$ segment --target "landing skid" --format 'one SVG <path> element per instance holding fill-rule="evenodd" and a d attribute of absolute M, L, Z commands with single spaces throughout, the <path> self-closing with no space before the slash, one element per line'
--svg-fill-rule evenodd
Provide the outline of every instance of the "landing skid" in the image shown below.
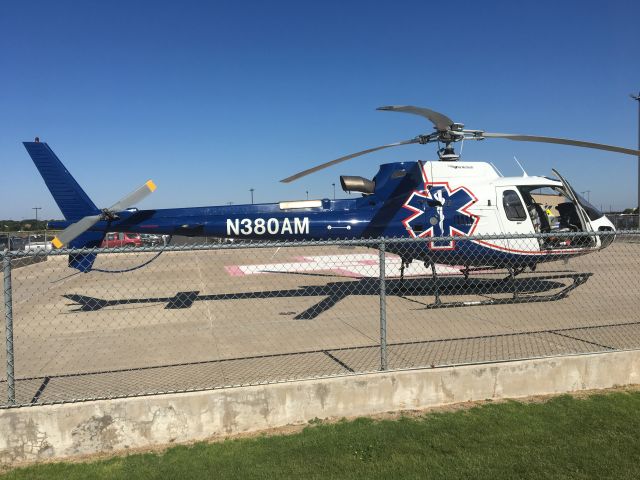
<path fill-rule="evenodd" d="M 514 304 L 548 302 L 560 300 L 567 297 L 569 293 L 587 281 L 594 274 L 590 273 L 578 273 L 551 275 L 546 275 L 542 277 L 533 277 L 530 281 L 546 281 L 570 280 L 572 282 L 560 290 L 550 294 L 534 293 L 523 291 L 518 292 L 518 286 L 515 280 L 515 271 L 503 279 L 496 281 L 495 288 L 497 293 L 510 294 L 510 297 L 502 298 L 492 298 L 484 300 L 456 301 L 449 301 L 443 300 L 443 296 L 447 294 L 446 281 L 433 274 L 432 270 L 433 289 L 432 294 L 435 298 L 434 302 L 430 304 L 423 304 L 425 309 L 451 308 L 475 306 L 505 305 Z M 405 293 L 399 295 L 403 297 L 408 293 L 402 284 L 398 288 Z M 454 295 L 462 295 L 459 291 Z"/>

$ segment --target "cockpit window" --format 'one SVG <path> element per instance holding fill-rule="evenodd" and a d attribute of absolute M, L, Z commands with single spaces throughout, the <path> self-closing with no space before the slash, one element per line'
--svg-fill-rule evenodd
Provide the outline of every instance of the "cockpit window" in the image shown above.
<path fill-rule="evenodd" d="M 596 220 L 604 216 L 605 215 L 596 208 L 596 207 L 591 204 L 583 197 L 576 192 L 576 196 L 581 205 L 584 209 L 588 216 L 591 221 Z"/>
<path fill-rule="evenodd" d="M 506 190 L 503 194 L 503 204 L 506 215 L 509 220 L 514 221 L 521 221 L 527 219 L 527 215 L 519 195 L 516 191 L 512 190 Z"/>

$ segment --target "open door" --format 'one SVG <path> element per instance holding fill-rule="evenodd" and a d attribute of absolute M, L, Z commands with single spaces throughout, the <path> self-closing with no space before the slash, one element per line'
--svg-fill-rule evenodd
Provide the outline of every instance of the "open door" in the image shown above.
<path fill-rule="evenodd" d="M 593 228 L 586 212 L 580 201 L 578 196 L 572 187 L 564 177 L 556 170 L 552 168 L 552 172 L 559 178 L 563 185 L 563 190 L 572 203 L 575 210 L 575 215 L 574 220 L 578 220 L 579 223 L 578 228 L 580 232 L 593 232 Z M 576 243 L 576 246 L 587 247 L 597 247 L 599 244 L 599 238 L 595 235 L 586 235 L 583 237 L 581 236 Z"/>

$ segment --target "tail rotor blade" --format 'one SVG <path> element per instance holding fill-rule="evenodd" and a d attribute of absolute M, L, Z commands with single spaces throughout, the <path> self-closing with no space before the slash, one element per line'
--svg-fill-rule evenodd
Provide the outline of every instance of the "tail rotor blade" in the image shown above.
<path fill-rule="evenodd" d="M 620 153 L 636 156 L 640 156 L 640 151 L 621 147 L 604 144 L 583 141 L 570 139 L 551 137 L 515 134 L 497 133 L 483 132 L 476 136 L 482 138 L 499 138 L 517 141 L 537 142 L 544 143 L 561 144 L 596 149 Z"/>
<path fill-rule="evenodd" d="M 65 229 L 57 236 L 52 241 L 52 243 L 55 248 L 60 248 L 65 245 L 66 245 L 89 229 L 99 221 L 102 217 L 102 215 L 92 215 L 84 217 L 79 221 L 72 224 Z"/>
<path fill-rule="evenodd" d="M 282 183 L 289 183 L 310 174 L 353 158 L 387 148 L 416 143 L 420 143 L 420 136 L 412 139 L 398 142 L 377 147 L 372 148 L 348 155 L 339 158 L 313 167 L 281 180 Z"/>
<path fill-rule="evenodd" d="M 148 180 L 146 183 L 119 201 L 108 209 L 111 212 L 117 212 L 122 211 L 138 203 L 145 198 L 150 194 L 155 191 L 157 187 L 152 180 Z"/>
<path fill-rule="evenodd" d="M 143 185 L 119 201 L 108 209 L 103 210 L 102 214 L 87 216 L 69 226 L 53 239 L 52 243 L 55 248 L 60 248 L 72 241 L 90 228 L 102 219 L 111 218 L 110 215 L 126 209 L 138 203 L 157 188 L 153 181 L 149 180 Z"/>

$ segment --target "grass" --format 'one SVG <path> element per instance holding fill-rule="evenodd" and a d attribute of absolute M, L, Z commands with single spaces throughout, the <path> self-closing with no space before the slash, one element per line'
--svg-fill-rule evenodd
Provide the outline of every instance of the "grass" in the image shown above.
<path fill-rule="evenodd" d="M 360 419 L 329 424 L 316 422 L 297 434 L 229 440 L 217 443 L 201 443 L 171 448 L 160 454 L 139 454 L 87 463 L 54 463 L 13 470 L 6 475 L 7 479 L 84 479 L 88 478 L 157 479 L 235 478 L 244 479 L 299 478 L 346 478 L 350 479 L 393 478 L 426 478 L 527 479 L 640 478 L 640 392 L 620 392 L 591 396 L 579 399 L 568 396 L 557 397 L 542 403 L 509 402 L 485 405 L 455 412 L 435 413 L 389 420 Z"/>

